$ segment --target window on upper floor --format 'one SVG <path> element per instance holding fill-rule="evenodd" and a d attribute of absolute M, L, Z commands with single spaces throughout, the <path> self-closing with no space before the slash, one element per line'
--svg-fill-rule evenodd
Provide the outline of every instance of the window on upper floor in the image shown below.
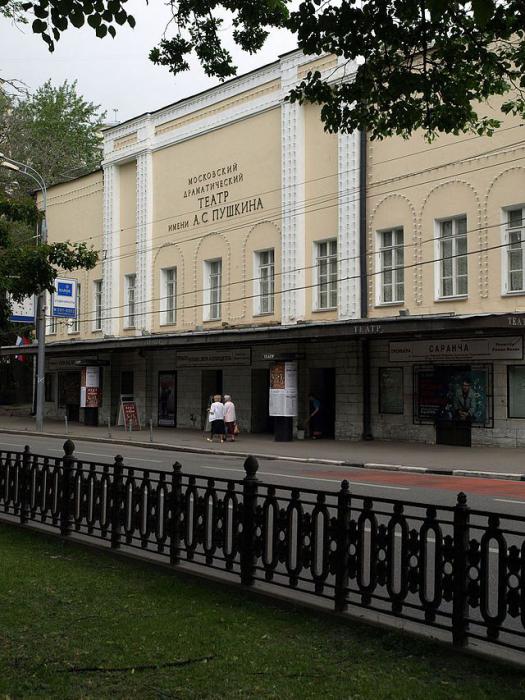
<path fill-rule="evenodd" d="M 467 246 L 467 217 L 463 215 L 443 220 L 437 222 L 438 232 L 439 284 L 438 297 L 443 298 L 462 296 L 468 296 L 468 269 Z"/>
<path fill-rule="evenodd" d="M 76 333 L 80 332 L 80 321 L 81 299 L 81 283 L 77 281 L 76 286 L 76 317 L 69 322 L 68 327 L 68 333 Z"/>
<path fill-rule="evenodd" d="M 316 310 L 333 309 L 337 307 L 337 239 L 328 239 L 330 240 L 320 241 L 315 243 L 315 267 L 317 279 L 316 282 L 317 291 L 316 300 Z"/>
<path fill-rule="evenodd" d="M 404 302 L 404 232 L 402 227 L 386 230 L 378 232 L 378 247 L 380 271 L 379 278 L 379 303 L 383 304 Z"/>
<path fill-rule="evenodd" d="M 254 314 L 272 314 L 274 311 L 274 295 L 275 283 L 274 260 L 274 249 L 259 251 L 255 253 L 255 264 L 256 276 L 254 282 Z"/>
<path fill-rule="evenodd" d="M 504 254 L 506 259 L 505 292 L 521 292 L 525 291 L 524 280 L 524 256 L 525 234 L 525 209 L 520 207 L 505 210 L 506 224 L 506 236 Z"/>
<path fill-rule="evenodd" d="M 161 324 L 176 324 L 176 292 L 177 280 L 176 267 L 161 269 Z"/>
<path fill-rule="evenodd" d="M 221 318 L 221 298 L 222 276 L 222 259 L 209 260 L 204 262 L 204 310 L 203 317 L 205 321 L 218 320 Z"/>
<path fill-rule="evenodd" d="M 100 279 L 93 282 L 93 303 L 94 307 L 93 324 L 93 331 L 100 331 L 102 328 L 102 280 Z"/>
<path fill-rule="evenodd" d="M 135 295 L 136 291 L 136 274 L 125 275 L 125 292 L 126 296 L 125 315 L 125 328 L 134 328 L 136 320 L 136 299 Z"/>

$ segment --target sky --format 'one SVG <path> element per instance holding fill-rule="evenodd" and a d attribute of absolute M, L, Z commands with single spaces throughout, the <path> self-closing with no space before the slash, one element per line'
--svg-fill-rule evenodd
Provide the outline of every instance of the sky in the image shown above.
<path fill-rule="evenodd" d="M 107 112 L 107 122 L 114 122 L 117 108 L 116 121 L 123 121 L 132 117 L 158 108 L 218 84 L 217 79 L 208 78 L 196 60 L 192 61 L 191 70 L 177 76 L 172 76 L 166 68 L 154 65 L 148 58 L 149 51 L 160 40 L 169 16 L 168 9 L 161 0 L 150 0 L 149 7 L 144 0 L 129 0 L 128 9 L 138 21 L 135 29 L 118 27 L 115 40 L 108 36 L 102 40 L 98 39 L 91 28 L 68 29 L 57 43 L 54 53 L 50 53 L 42 40 L 31 32 L 30 24 L 15 26 L 4 18 L 0 18 L 0 78 L 22 80 L 32 91 L 49 79 L 55 84 L 60 84 L 65 80 L 78 80 L 77 90 L 86 100 L 102 106 Z M 276 60 L 279 55 L 295 48 L 294 38 L 285 31 L 273 31 L 261 52 L 253 56 L 243 53 L 230 40 L 227 44 L 236 60 L 239 75 Z"/>

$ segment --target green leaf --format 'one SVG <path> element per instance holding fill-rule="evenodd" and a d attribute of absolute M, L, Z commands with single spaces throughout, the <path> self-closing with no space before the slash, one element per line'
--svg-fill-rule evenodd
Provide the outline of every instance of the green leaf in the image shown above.
<path fill-rule="evenodd" d="M 32 24 L 32 29 L 34 33 L 38 33 L 40 34 L 44 32 L 47 28 L 47 23 L 43 21 L 40 19 L 35 19 Z"/>
<path fill-rule="evenodd" d="M 495 9 L 495 0 L 472 0 L 472 7 L 475 21 L 482 27 L 486 26 L 488 22 L 492 17 L 494 13 Z"/>

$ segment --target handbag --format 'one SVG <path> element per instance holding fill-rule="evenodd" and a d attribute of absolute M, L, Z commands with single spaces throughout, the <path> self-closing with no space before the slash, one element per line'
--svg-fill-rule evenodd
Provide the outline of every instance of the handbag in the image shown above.
<path fill-rule="evenodd" d="M 240 428 L 237 422 L 234 427 L 234 434 L 237 435 L 240 433 Z"/>

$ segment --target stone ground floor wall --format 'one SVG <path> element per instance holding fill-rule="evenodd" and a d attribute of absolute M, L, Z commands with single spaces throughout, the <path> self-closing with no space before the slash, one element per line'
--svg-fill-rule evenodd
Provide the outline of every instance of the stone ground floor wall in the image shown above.
<path fill-rule="evenodd" d="M 307 342 L 252 346 L 249 350 L 248 363 L 239 365 L 177 366 L 176 350 L 169 348 L 152 351 L 113 352 L 106 357 L 110 364 L 102 368 L 103 380 L 103 401 L 99 411 L 99 425 L 117 424 L 119 412 L 123 372 L 133 372 L 133 392 L 142 424 L 146 427 L 151 419 L 154 426 L 158 426 L 159 392 L 159 372 L 176 372 L 176 423 L 179 428 L 200 430 L 207 429 L 202 377 L 204 371 L 222 370 L 222 393 L 231 395 L 236 406 L 238 420 L 242 431 L 272 432 L 272 419 L 268 417 L 268 381 L 272 358 L 297 357 L 298 371 L 298 415 L 294 423 L 294 429 L 304 426 L 309 411 L 308 393 L 318 387 L 324 372 L 331 372 L 335 395 L 332 431 L 335 439 L 358 439 L 362 433 L 362 362 L 360 346 L 357 341 L 331 343 L 319 342 L 314 338 Z M 74 353 L 64 358 L 48 358 L 49 370 L 55 386 L 53 400 L 46 403 L 46 416 L 63 419 L 65 409 L 58 400 L 59 375 L 61 371 L 79 370 L 75 363 L 86 358 Z M 80 423 L 84 420 L 81 408 Z M 219 391 L 219 387 L 209 389 Z"/>
<path fill-rule="evenodd" d="M 115 352 L 107 356 L 110 365 L 103 368 L 103 404 L 99 411 L 99 423 L 105 425 L 109 419 L 113 426 L 117 420 L 123 372 L 133 372 L 134 394 L 142 424 L 148 426 L 150 418 L 157 427 L 159 400 L 159 372 L 176 372 L 177 428 L 207 430 L 205 407 L 207 398 L 203 396 L 203 373 L 222 369 L 222 393 L 231 394 L 236 405 L 238 420 L 243 432 L 271 432 L 272 420 L 268 418 L 268 373 L 273 360 L 284 356 L 298 358 L 298 415 L 294 422 L 294 429 L 304 426 L 309 410 L 308 396 L 325 377 L 331 377 L 335 394 L 332 430 L 335 439 L 360 439 L 363 435 L 363 343 L 358 340 L 323 342 L 313 336 L 307 342 L 252 346 L 245 362 L 236 366 L 225 365 L 199 366 L 199 362 L 178 367 L 176 351 L 170 348 L 148 351 Z M 389 362 L 389 340 L 369 339 L 371 422 L 371 433 L 374 439 L 435 443 L 436 432 L 433 424 L 419 425 L 414 420 L 414 365 L 409 362 Z M 482 362 L 492 369 L 492 395 L 493 427 L 472 428 L 472 445 L 497 445 L 509 447 L 525 445 L 525 418 L 508 418 L 508 366 L 525 364 L 525 360 L 515 361 L 494 360 Z M 396 415 L 382 412 L 379 405 L 379 376 L 380 368 L 402 368 L 402 411 Z M 52 360 L 50 367 L 55 376 L 55 400 L 46 403 L 46 416 L 63 418 L 65 409 L 57 404 L 57 387 L 60 362 Z M 70 370 L 76 355 L 61 361 Z"/>
<path fill-rule="evenodd" d="M 389 340 L 377 340 L 371 343 L 371 386 L 372 432 L 375 439 L 390 440 L 399 440 L 402 435 L 404 440 L 434 444 L 436 440 L 436 433 L 434 425 L 419 425 L 414 420 L 414 400 L 415 384 L 413 363 L 389 362 Z M 494 445 L 508 447 L 525 446 L 525 418 L 508 418 L 508 367 L 515 365 L 525 366 L 525 360 L 495 360 L 478 363 L 489 366 L 492 371 L 492 388 L 493 394 L 489 401 L 493 412 L 493 427 L 472 427 L 472 445 Z M 379 376 L 380 368 L 398 367 L 403 369 L 403 413 L 398 415 L 382 414 L 379 409 Z M 450 366 L 468 364 L 468 359 L 461 362 L 439 362 Z"/>

